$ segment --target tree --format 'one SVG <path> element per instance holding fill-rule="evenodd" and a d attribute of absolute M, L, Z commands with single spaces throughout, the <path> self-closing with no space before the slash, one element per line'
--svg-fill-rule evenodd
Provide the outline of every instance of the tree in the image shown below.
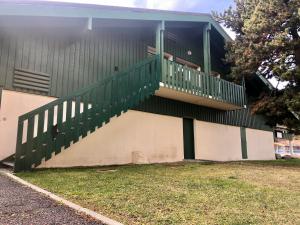
<path fill-rule="evenodd" d="M 270 125 L 274 125 L 279 124 L 287 126 L 288 128 L 298 132 L 300 131 L 300 121 L 296 118 L 300 113 L 300 19 L 300 0 L 235 0 L 235 7 L 230 7 L 222 13 L 212 13 L 216 20 L 236 33 L 236 39 L 232 42 L 227 44 L 227 48 L 228 52 L 225 60 L 232 65 L 231 75 L 235 80 L 239 80 L 243 77 L 247 80 L 258 72 L 268 79 L 274 77 L 279 81 L 288 81 L 288 85 L 282 90 L 277 90 L 269 94 L 262 95 L 253 105 L 252 112 L 264 114 L 267 118 Z"/>

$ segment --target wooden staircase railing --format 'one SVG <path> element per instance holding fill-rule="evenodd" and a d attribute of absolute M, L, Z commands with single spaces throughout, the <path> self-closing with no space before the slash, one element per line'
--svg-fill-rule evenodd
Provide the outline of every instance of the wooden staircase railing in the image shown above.
<path fill-rule="evenodd" d="M 55 154 L 59 154 L 63 148 L 66 149 L 73 143 L 93 132 L 104 124 L 109 122 L 112 117 L 121 115 L 122 112 L 126 112 L 130 108 L 136 106 L 146 98 L 150 97 L 159 87 L 159 82 L 161 78 L 161 66 L 158 55 L 146 59 L 124 71 L 118 73 L 114 75 L 74 93 L 69 96 L 60 98 L 39 108 L 20 116 L 18 122 L 17 142 L 16 147 L 15 165 L 14 170 L 17 172 L 31 169 L 40 165 L 43 159 L 48 160 Z"/>

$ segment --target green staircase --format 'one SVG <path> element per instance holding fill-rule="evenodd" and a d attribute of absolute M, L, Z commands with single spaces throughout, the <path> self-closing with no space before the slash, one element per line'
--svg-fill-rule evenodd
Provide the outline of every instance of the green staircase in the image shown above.
<path fill-rule="evenodd" d="M 159 56 L 157 55 L 146 59 L 131 67 L 124 71 L 115 74 L 103 80 L 76 92 L 69 96 L 60 98 L 39 108 L 20 116 L 18 122 L 17 140 L 14 171 L 17 172 L 31 169 L 40 165 L 43 159 L 48 160 L 54 155 L 59 154 L 62 150 L 67 148 L 78 141 L 110 121 L 112 117 L 120 115 L 152 95 L 159 87 L 159 82 L 161 78 L 161 66 Z"/>

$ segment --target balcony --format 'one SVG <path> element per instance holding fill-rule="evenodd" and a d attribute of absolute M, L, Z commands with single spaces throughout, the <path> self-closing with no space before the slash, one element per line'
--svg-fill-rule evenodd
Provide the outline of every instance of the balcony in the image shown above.
<path fill-rule="evenodd" d="M 223 110 L 233 110 L 243 108 L 245 107 L 245 91 L 244 87 L 204 73 L 180 64 L 164 59 L 163 64 L 163 72 L 159 90 L 154 93 L 158 96 L 181 101 Z"/>

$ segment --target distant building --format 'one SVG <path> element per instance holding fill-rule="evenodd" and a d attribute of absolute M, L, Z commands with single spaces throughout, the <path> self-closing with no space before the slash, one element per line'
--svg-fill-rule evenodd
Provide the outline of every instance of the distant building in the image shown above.
<path fill-rule="evenodd" d="M 282 157 L 286 156 L 290 156 L 299 157 L 300 159 L 300 136 L 297 136 L 288 132 L 286 128 L 282 126 L 277 126 L 274 130 L 274 143 L 275 153 L 281 155 Z"/>

